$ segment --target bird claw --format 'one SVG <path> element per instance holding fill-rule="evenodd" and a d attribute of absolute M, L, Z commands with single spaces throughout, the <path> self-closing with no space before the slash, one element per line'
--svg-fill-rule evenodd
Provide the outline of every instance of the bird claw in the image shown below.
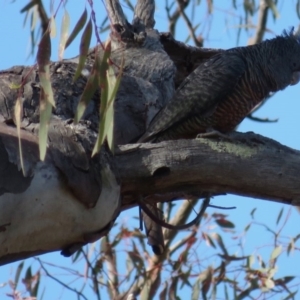
<path fill-rule="evenodd" d="M 203 138 L 221 138 L 227 140 L 232 141 L 232 138 L 229 136 L 220 132 L 221 131 L 214 130 L 210 130 L 205 133 L 201 133 L 196 136 L 196 139 Z"/>

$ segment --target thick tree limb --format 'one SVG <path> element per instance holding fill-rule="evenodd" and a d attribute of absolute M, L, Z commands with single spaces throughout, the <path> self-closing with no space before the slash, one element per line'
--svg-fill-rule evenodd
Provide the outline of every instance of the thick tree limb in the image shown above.
<path fill-rule="evenodd" d="M 19 153 L 16 128 L 4 124 L 0 124 L 0 151 L 1 155 L 0 164 L 0 224 L 2 228 L 0 234 L 0 265 L 13 261 L 48 252 L 64 249 L 63 254 L 69 255 L 86 243 L 95 241 L 108 232 L 119 212 L 120 204 L 120 187 L 116 179 L 110 157 L 104 152 L 91 160 L 87 146 L 89 135 L 87 130 L 79 125 L 70 127 L 63 122 L 57 122 L 55 126 L 60 128 L 50 129 L 49 135 L 52 136 L 52 144 L 50 138 L 46 160 L 42 162 L 38 161 L 38 143 L 35 135 L 22 130 L 22 146 L 25 163 L 25 177 L 20 169 Z M 72 144 L 72 140 L 77 142 Z"/>
<path fill-rule="evenodd" d="M 164 142 L 157 144 L 141 144 L 120 146 L 116 154 L 116 161 L 122 181 L 121 193 L 123 197 L 123 206 L 134 200 L 135 195 L 141 194 L 145 196 L 156 194 L 164 194 L 171 195 L 175 198 L 181 198 L 185 195 L 200 197 L 205 193 L 218 194 L 229 193 L 274 201 L 287 204 L 300 205 L 300 188 L 298 182 L 298 175 L 300 171 L 300 152 L 287 147 L 267 138 L 251 133 L 243 134 L 234 132 L 232 141 L 223 141 L 211 139 L 184 140 Z"/>

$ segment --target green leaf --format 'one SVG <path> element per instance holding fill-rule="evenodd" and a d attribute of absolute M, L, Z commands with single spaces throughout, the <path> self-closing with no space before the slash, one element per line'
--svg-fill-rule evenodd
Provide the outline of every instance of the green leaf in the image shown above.
<path fill-rule="evenodd" d="M 151 299 L 150 294 L 150 282 L 151 284 L 150 280 L 148 283 L 148 280 L 145 280 L 145 282 L 141 291 L 140 295 L 140 299 L 143 300 L 147 300 Z"/>
<path fill-rule="evenodd" d="M 107 116 L 109 127 L 110 125 L 109 130 L 107 136 L 108 145 L 111 151 L 113 152 L 113 141 L 114 111 L 114 102 L 121 82 L 122 74 L 124 66 L 124 59 L 123 57 L 122 62 L 119 71 L 119 73 L 117 77 L 115 77 L 115 74 L 113 69 L 111 65 L 109 66 L 108 73 L 109 98 L 107 113 L 108 117 Z"/>
<path fill-rule="evenodd" d="M 232 3 L 232 7 L 233 5 L 234 9 L 238 9 L 237 8 L 236 0 L 233 0 Z"/>
<path fill-rule="evenodd" d="M 202 233 L 202 235 L 206 241 L 207 243 L 208 244 L 212 246 L 213 248 L 217 248 L 216 247 L 215 243 L 214 243 L 212 238 L 207 234 L 206 233 Z"/>
<path fill-rule="evenodd" d="M 39 270 L 35 276 L 36 280 L 36 282 L 30 294 L 31 297 L 37 297 L 39 287 L 40 283 L 40 273 Z"/>
<path fill-rule="evenodd" d="M 264 286 L 261 288 L 263 292 L 264 291 L 268 291 L 274 288 L 275 286 L 274 281 L 272 279 L 268 278 L 264 281 Z"/>
<path fill-rule="evenodd" d="M 33 0 L 31 1 L 20 10 L 21 13 L 27 12 L 28 11 L 33 7 L 35 6 L 37 2 L 36 0 Z"/>
<path fill-rule="evenodd" d="M 300 234 L 297 234 L 294 238 L 294 242 L 295 242 L 300 238 Z"/>
<path fill-rule="evenodd" d="M 65 49 L 70 45 L 77 36 L 79 33 L 83 28 L 86 22 L 87 18 L 87 13 L 86 9 L 85 9 L 80 18 L 76 24 L 74 28 L 66 42 Z"/>
<path fill-rule="evenodd" d="M 108 241 L 106 237 L 105 236 L 101 238 L 100 243 L 100 252 L 102 253 L 106 253 L 108 248 Z"/>
<path fill-rule="evenodd" d="M 15 287 L 16 289 L 19 281 L 20 275 L 24 266 L 24 261 L 20 263 L 17 268 L 15 276 L 14 285 L 15 283 Z"/>
<path fill-rule="evenodd" d="M 100 85 L 101 89 L 105 87 L 108 88 L 104 85 L 107 84 L 107 75 L 108 65 L 108 61 L 111 55 L 111 42 L 112 41 L 108 40 L 105 45 L 102 59 L 99 67 Z"/>
<path fill-rule="evenodd" d="M 142 271 L 140 270 L 144 269 L 144 261 L 140 255 L 138 255 L 138 251 L 128 251 L 127 253 L 129 257 L 134 265 L 137 271 Z M 134 245 L 134 242 L 133 243 Z"/>
<path fill-rule="evenodd" d="M 282 207 L 277 217 L 277 218 L 276 222 L 277 226 L 280 221 L 283 214 L 284 208 Z"/>
<path fill-rule="evenodd" d="M 113 116 L 114 110 L 114 103 L 115 97 L 119 87 L 119 81 L 117 84 L 117 80 L 113 69 L 111 65 L 109 65 L 108 72 L 107 71 L 108 83 L 108 101 L 106 111 L 106 119 L 108 123 L 107 126 L 109 127 L 108 134 L 109 135 L 109 133 L 112 133 L 113 125 L 113 120 L 114 114 Z M 108 138 L 109 143 L 111 149 L 113 147 L 109 141 L 109 136 Z"/>
<path fill-rule="evenodd" d="M 65 49 L 66 42 L 68 37 L 68 33 L 70 24 L 70 17 L 66 9 L 62 19 L 61 26 L 60 36 L 59 49 L 58 54 L 59 60 L 62 60 L 64 51 Z"/>
<path fill-rule="evenodd" d="M 273 18 L 276 19 L 278 19 L 280 17 L 279 13 L 277 9 L 277 7 L 274 1 L 272 0 L 266 0 L 267 5 L 269 6 L 273 14 Z"/>
<path fill-rule="evenodd" d="M 45 100 L 47 102 L 54 107 L 55 107 L 55 103 L 53 93 L 51 82 L 49 65 L 46 65 L 39 68 L 39 74 L 40 84 L 44 92 Z"/>
<path fill-rule="evenodd" d="M 35 7 L 32 12 L 31 15 L 30 26 L 31 24 L 30 29 L 33 35 L 33 32 L 37 25 L 39 18 L 38 9 Z"/>
<path fill-rule="evenodd" d="M 52 110 L 52 106 L 55 107 L 53 92 L 51 84 L 49 67 L 51 52 L 51 44 L 49 32 L 46 32 L 42 38 L 38 48 L 37 59 L 39 70 L 39 76 L 41 88 L 40 97 L 40 120 L 39 137 L 39 141 L 40 159 L 44 160 L 46 154 L 46 150 L 48 133 L 48 126 L 50 121 Z"/>
<path fill-rule="evenodd" d="M 205 300 L 208 292 L 212 283 L 212 275 L 213 269 L 210 267 L 208 267 L 205 271 L 199 274 L 199 280 L 201 280 L 202 284 L 201 288 L 202 296 Z"/>
<path fill-rule="evenodd" d="M 282 245 L 278 245 L 280 246 L 275 247 L 275 249 L 273 250 L 271 255 L 270 258 L 272 260 L 276 259 L 281 253 L 282 251 Z"/>
<path fill-rule="evenodd" d="M 254 219 L 254 215 L 256 211 L 257 208 L 254 208 L 250 213 L 250 214 L 252 218 L 253 219 Z"/>
<path fill-rule="evenodd" d="M 101 61 L 99 71 L 99 79 L 101 90 L 100 118 L 98 135 L 93 151 L 92 156 L 99 152 L 100 148 L 108 134 L 108 133 L 112 135 L 112 130 L 110 126 L 114 125 L 110 122 L 113 122 L 113 111 L 114 113 L 113 106 L 114 99 L 109 99 L 114 94 L 112 90 L 112 81 L 111 77 L 113 71 L 109 70 L 109 64 L 108 64 L 111 53 L 111 44 L 110 40 L 106 43 L 105 47 L 102 60 Z M 112 142 L 112 139 L 108 142 Z"/>
<path fill-rule="evenodd" d="M 247 265 L 246 263 L 247 268 L 251 269 L 251 267 L 254 263 L 255 261 L 255 257 L 253 255 L 249 255 L 247 259 Z"/>
<path fill-rule="evenodd" d="M 191 279 L 192 273 L 192 266 L 190 266 L 187 271 L 181 273 L 180 279 L 182 282 L 181 286 L 180 287 L 181 290 L 184 286 L 187 286 L 192 287 L 192 286 L 189 280 Z"/>
<path fill-rule="evenodd" d="M 219 219 L 217 219 L 215 220 L 217 224 L 221 227 L 226 228 L 235 228 L 235 225 L 231 222 L 225 219 L 221 218 Z"/>
<path fill-rule="evenodd" d="M 109 148 L 113 151 L 113 136 L 114 116 L 114 103 L 118 89 L 120 84 L 122 72 L 120 71 L 117 78 L 116 77 L 113 69 L 111 65 L 109 65 L 108 72 L 108 99 L 109 99 L 106 110 L 105 114 L 105 118 L 107 130 L 107 139 Z"/>
<path fill-rule="evenodd" d="M 130 256 L 128 255 L 126 258 L 126 266 L 127 274 L 131 273 L 134 269 L 133 261 L 132 260 Z"/>
<path fill-rule="evenodd" d="M 38 47 L 37 57 L 37 61 L 39 68 L 41 68 L 43 70 L 42 68 L 50 63 L 51 51 L 51 43 L 50 36 L 49 32 L 46 32 L 42 37 L 42 38 Z"/>
<path fill-rule="evenodd" d="M 39 141 L 40 159 L 42 162 L 45 158 L 46 154 L 48 131 L 49 124 L 52 112 L 52 107 L 51 103 L 48 102 L 43 89 L 41 89 L 40 96 L 40 118 L 39 137 Z"/>
<path fill-rule="evenodd" d="M 213 234 L 212 235 L 212 236 L 217 242 L 219 246 L 222 250 L 225 255 L 228 255 L 227 249 L 226 249 L 221 236 L 219 234 L 215 233 Z"/>
<path fill-rule="evenodd" d="M 50 36 L 51 38 L 55 38 L 57 33 L 56 24 L 54 16 L 51 16 L 50 23 Z"/>
<path fill-rule="evenodd" d="M 199 276 L 192 287 L 192 300 L 198 300 L 200 297 L 201 285 L 202 281 Z"/>
<path fill-rule="evenodd" d="M 224 284 L 224 291 L 225 299 L 228 300 L 230 299 L 229 296 L 227 285 L 228 284 Z"/>
<path fill-rule="evenodd" d="M 278 268 L 276 267 L 272 267 L 274 268 L 269 268 L 268 272 L 267 270 L 268 276 L 268 278 L 274 278 L 274 275 L 278 272 Z"/>
<path fill-rule="evenodd" d="M 276 280 L 283 282 L 282 283 L 286 284 L 295 279 L 295 276 L 285 276 L 283 277 Z"/>
<path fill-rule="evenodd" d="M 74 255 L 72 255 L 72 263 L 76 262 L 78 258 L 79 258 L 82 251 L 81 249 L 80 249 L 76 251 Z"/>
<path fill-rule="evenodd" d="M 177 293 L 178 289 L 178 283 L 179 279 L 178 276 L 171 276 L 170 280 L 171 282 L 169 290 L 169 295 L 168 299 L 174 299 L 179 300 L 176 296 L 178 292 Z M 178 271 L 181 272 L 181 270 Z"/>
<path fill-rule="evenodd" d="M 296 12 L 299 19 L 300 19 L 300 0 L 298 0 L 296 4 Z"/>
<path fill-rule="evenodd" d="M 244 229 L 245 233 L 246 232 L 250 229 L 251 225 L 251 223 L 249 223 Z"/>
<path fill-rule="evenodd" d="M 294 240 L 292 237 L 291 240 L 289 244 L 288 243 L 287 252 L 288 255 L 295 250 L 295 245 Z"/>
<path fill-rule="evenodd" d="M 93 30 L 91 18 L 86 26 L 81 39 L 80 48 L 79 62 L 74 77 L 73 81 L 75 82 L 78 78 L 80 76 L 81 72 L 84 67 L 90 44 L 92 33 Z"/>
<path fill-rule="evenodd" d="M 22 117 L 23 105 L 22 100 L 20 96 L 18 96 L 14 108 L 14 115 L 15 123 L 17 128 L 18 142 L 19 153 L 20 161 L 21 168 L 24 176 L 25 176 L 25 172 L 24 165 L 22 148 L 21 131 L 21 121 Z"/>
<path fill-rule="evenodd" d="M 29 293 L 31 292 L 31 288 L 32 274 L 31 267 L 29 266 L 26 271 L 25 277 L 25 281 L 26 289 Z"/>
<path fill-rule="evenodd" d="M 96 57 L 93 68 L 91 72 L 91 74 L 87 82 L 83 92 L 79 101 L 75 115 L 75 123 L 78 123 L 80 119 L 81 119 L 86 109 L 86 108 L 94 95 L 96 91 L 99 86 L 99 71 L 100 59 L 98 55 L 96 55 Z"/>

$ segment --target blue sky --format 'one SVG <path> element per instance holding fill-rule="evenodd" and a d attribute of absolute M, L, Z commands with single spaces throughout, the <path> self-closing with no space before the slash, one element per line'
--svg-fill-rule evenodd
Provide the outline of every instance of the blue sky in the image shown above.
<path fill-rule="evenodd" d="M 300 84 L 278 93 L 259 110 L 255 115 L 262 118 L 267 117 L 271 119 L 280 118 L 277 123 L 268 124 L 245 120 L 238 129 L 243 132 L 252 131 L 276 140 L 281 143 L 296 149 L 300 149 L 300 138 L 299 134 L 300 122 L 299 114 L 300 110 Z M 29 25 L 23 27 L 24 15 L 20 15 L 20 10 L 28 1 L 17 1 L 13 3 L 7 0 L 0 0 L 1 5 L 0 14 L 0 35 L 1 39 L 0 56 L 0 71 L 14 65 L 30 65 L 34 63 L 34 57 L 30 56 Z M 236 29 L 239 23 L 240 12 L 231 9 L 231 1 L 214 0 L 215 7 L 213 16 L 207 15 L 205 1 L 202 1 L 202 8 L 197 16 L 200 24 L 198 33 L 202 34 L 205 39 L 205 47 L 228 48 L 237 46 Z M 254 199 L 230 195 L 215 198 L 212 204 L 227 206 L 237 206 L 236 210 L 226 212 L 239 228 L 245 227 L 248 221 L 250 212 L 253 208 L 257 208 L 256 221 L 265 222 L 273 228 L 282 205 L 276 203 Z M 275 22 L 270 14 L 269 18 L 268 27 L 270 31 L 264 38 L 271 38 L 292 26 L 298 26 L 299 20 L 296 15 L 295 8 L 296 1 L 278 1 L 283 4 L 279 7 L 280 17 Z M 256 253 L 258 245 L 268 244 L 272 241 L 264 229 L 258 225 L 249 231 L 244 247 L 246 254 Z M 287 259 L 284 252 L 280 263 L 278 276 L 291 275 L 297 275 L 295 282 L 299 283 L 300 267 L 300 260 L 299 253 L 295 253 L 292 258 Z M 51 279 L 42 277 L 43 283 L 47 288 L 43 299 L 69 299 L 70 294 L 58 285 L 53 285 Z M 300 216 L 296 210 L 292 209 L 291 215 L 284 229 L 284 233 L 287 237 L 296 235 L 299 231 Z M 87 4 L 77 0 L 74 8 L 74 1 L 69 1 L 67 8 L 71 18 L 71 29 Z M 164 2 L 157 1 L 156 28 L 160 31 L 167 31 L 167 22 L 164 12 Z M 14 272 L 17 264 L 12 264 L 0 268 L 0 283 L 14 277 Z M 43 260 L 69 266 L 70 259 L 62 258 L 58 252 L 41 257 Z M 98 25 L 105 15 L 105 10 L 101 1 L 94 1 L 97 14 Z M 184 41 L 187 35 L 187 28 L 182 21 L 177 27 L 177 39 Z M 65 58 L 76 56 L 78 52 L 78 38 L 66 51 Z M 137 209 L 124 212 L 119 218 L 119 223 L 125 222 L 133 216 L 137 214 Z M 253 33 L 250 29 L 248 33 L 242 32 L 239 42 L 239 46 L 246 45 Z M 53 41 L 52 60 L 57 60 L 59 29 L 59 24 L 57 30 L 58 35 Z M 264 247 L 262 253 L 268 258 L 272 250 L 272 245 Z M 7 288 L 1 288 L 0 293 L 0 299 L 4 298 Z M 57 16 L 58 25 L 61 21 L 62 9 Z M 289 206 L 285 206 L 285 213 L 289 210 Z M 198 251 L 207 252 L 204 248 Z M 46 8 L 50 1 L 46 0 Z M 124 7 L 127 13 L 131 15 L 129 11 Z M 92 45 L 96 44 L 94 37 Z M 55 8 L 59 1 L 55 1 Z"/>

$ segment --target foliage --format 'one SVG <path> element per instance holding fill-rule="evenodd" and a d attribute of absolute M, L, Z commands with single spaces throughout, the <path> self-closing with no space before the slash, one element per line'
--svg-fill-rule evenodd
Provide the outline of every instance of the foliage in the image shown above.
<path fill-rule="evenodd" d="M 109 294 L 111 299 L 126 299 L 126 294 L 138 284 L 143 299 L 153 299 L 156 292 L 154 285 L 159 284 L 158 291 L 160 299 L 174 299 L 183 292 L 192 295 L 192 299 L 245 299 L 250 296 L 256 299 L 272 298 L 281 295 L 282 299 L 293 299 L 300 281 L 293 275 L 278 277 L 278 268 L 283 257 L 292 255 L 295 250 L 295 243 L 299 236 L 288 239 L 283 232 L 292 210 L 281 209 L 271 225 L 258 222 L 255 216 L 258 210 L 254 209 L 249 215 L 242 228 L 236 228 L 233 220 L 223 213 L 206 214 L 202 221 L 201 226 L 196 226 L 181 234 L 177 242 L 170 247 L 168 256 L 162 259 L 152 257 L 148 247 L 145 243 L 145 237 L 137 228 L 130 228 L 124 224 L 116 224 L 118 232 L 93 244 L 86 246 L 72 256 L 72 266 L 67 267 L 39 258 L 25 262 L 21 262 L 15 272 L 15 279 L 8 282 L 11 289 L 10 296 L 19 295 L 21 300 L 27 293 L 31 298 L 42 294 L 39 287 L 43 281 L 43 274 L 77 295 L 79 299 L 90 299 L 91 289 L 95 295 L 95 299 L 99 299 L 105 289 Z M 262 245 L 257 245 L 256 250 L 247 251 L 249 232 L 258 230 L 269 232 L 269 239 Z M 159 282 L 152 282 L 158 273 Z M 21 276 L 23 287 L 18 283 Z M 67 276 L 67 284 L 63 278 Z"/>
<path fill-rule="evenodd" d="M 49 68 L 51 53 L 51 38 L 56 37 L 56 14 L 63 1 L 60 1 L 59 5 L 55 13 L 48 18 L 42 2 L 33 0 L 28 3 L 20 12 L 26 13 L 25 22 L 29 14 L 31 17 L 32 48 L 36 47 L 36 41 L 34 31 L 37 23 L 32 21 L 39 16 L 41 22 L 42 34 L 41 39 L 37 47 L 37 64 L 39 68 L 39 75 L 41 88 L 40 107 L 40 120 L 39 137 L 40 159 L 44 161 L 46 153 L 48 132 L 48 125 L 50 121 L 52 112 L 52 107 L 55 107 L 55 103 L 51 83 Z M 79 122 L 90 100 L 99 87 L 101 90 L 101 101 L 100 114 L 99 135 L 93 151 L 93 155 L 99 152 L 102 144 L 107 139 L 110 149 L 113 149 L 113 118 L 114 112 L 113 107 L 115 98 L 121 78 L 122 72 L 122 68 L 120 68 L 117 78 L 111 65 L 110 54 L 110 43 L 108 42 L 104 47 L 104 54 L 102 58 L 98 57 L 95 60 L 92 71 L 78 105 L 75 121 Z M 63 16 L 61 24 L 61 34 L 59 46 L 59 58 L 62 59 L 64 51 L 72 42 L 80 32 L 84 28 L 79 49 L 79 60 L 77 69 L 74 78 L 75 82 L 81 75 L 85 65 L 90 45 L 93 29 L 93 22 L 96 27 L 95 13 L 92 6 L 92 2 L 90 2 L 92 10 L 93 18 L 90 18 L 85 27 L 84 26 L 87 20 L 87 12 L 85 8 L 69 37 L 68 34 L 70 22 L 70 17 L 66 9 Z M 20 112 L 16 116 L 16 123 L 20 131 Z M 20 154 L 21 152 L 21 142 L 20 144 Z"/>

